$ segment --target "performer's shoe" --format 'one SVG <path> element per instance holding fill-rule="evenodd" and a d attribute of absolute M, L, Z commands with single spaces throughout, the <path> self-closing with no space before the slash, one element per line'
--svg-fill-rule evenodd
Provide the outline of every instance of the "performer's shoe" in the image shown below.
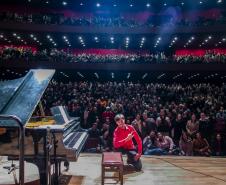
<path fill-rule="evenodd" d="M 127 164 L 133 164 L 133 161 L 128 159 L 127 160 Z"/>

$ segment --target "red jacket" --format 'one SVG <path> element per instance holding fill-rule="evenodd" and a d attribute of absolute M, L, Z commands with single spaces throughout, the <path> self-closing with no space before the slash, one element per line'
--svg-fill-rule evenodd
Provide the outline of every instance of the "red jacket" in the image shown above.
<path fill-rule="evenodd" d="M 135 149 L 135 146 L 132 140 L 132 139 L 126 142 L 125 139 L 127 138 L 128 134 L 133 134 L 134 137 L 132 137 L 136 140 L 138 147 L 138 153 L 141 154 L 142 154 L 142 141 L 140 137 L 136 131 L 133 126 L 129 125 L 125 125 L 127 126 L 124 128 L 117 127 L 114 132 L 114 135 L 113 144 L 116 149 L 118 148 L 131 149 Z"/>

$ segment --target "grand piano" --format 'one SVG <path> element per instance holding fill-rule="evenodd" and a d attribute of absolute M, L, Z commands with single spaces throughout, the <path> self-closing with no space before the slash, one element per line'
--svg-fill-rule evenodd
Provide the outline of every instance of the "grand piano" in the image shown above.
<path fill-rule="evenodd" d="M 86 130 L 81 129 L 79 118 L 73 118 L 69 116 L 65 107 L 59 106 L 51 108 L 51 111 L 53 115 L 51 125 L 47 120 L 47 124 L 33 124 L 37 118 L 32 118 L 33 113 L 40 101 L 51 79 L 55 72 L 54 70 L 30 70 L 25 77 L 18 79 L 8 81 L 0 82 L 0 126 L 1 130 L 5 136 L 4 140 L 0 141 L 0 156 L 8 156 L 8 160 L 19 160 L 20 162 L 19 170 L 20 170 L 19 184 L 24 185 L 24 179 L 24 161 L 34 163 L 39 168 L 40 184 L 43 185 L 58 184 L 58 180 L 60 176 L 60 172 L 61 162 L 65 162 L 68 167 L 69 161 L 76 161 L 88 137 Z"/>

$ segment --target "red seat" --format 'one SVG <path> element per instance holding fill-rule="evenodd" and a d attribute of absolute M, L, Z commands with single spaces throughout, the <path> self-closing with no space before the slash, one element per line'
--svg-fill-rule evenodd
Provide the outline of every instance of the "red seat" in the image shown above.
<path fill-rule="evenodd" d="M 103 163 L 106 164 L 119 164 L 123 163 L 122 158 L 122 157 L 121 153 L 117 152 L 104 152 L 103 155 Z"/>
<path fill-rule="evenodd" d="M 105 178 L 106 179 L 113 179 L 118 178 L 118 181 L 119 179 L 121 185 L 123 185 L 123 165 L 122 154 L 118 152 L 104 152 L 102 155 L 102 185 L 104 185 Z M 118 172 L 118 177 L 110 176 L 105 176 L 105 172 Z"/>

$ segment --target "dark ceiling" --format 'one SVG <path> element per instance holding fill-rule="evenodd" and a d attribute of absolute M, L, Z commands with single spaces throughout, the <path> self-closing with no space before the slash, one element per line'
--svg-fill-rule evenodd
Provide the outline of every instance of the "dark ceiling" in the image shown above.
<path fill-rule="evenodd" d="M 216 84 L 226 82 L 226 77 L 225 73 L 215 72 L 158 72 L 133 72 L 129 71 L 125 72 L 117 71 L 100 71 L 92 72 L 87 70 L 87 71 L 66 70 L 56 71 L 54 76 L 54 80 L 66 82 L 72 81 L 116 81 L 120 82 L 125 81 L 131 81 L 147 83 L 197 83 L 201 82 L 206 83 L 214 83 Z M 22 77 L 28 72 L 28 70 L 22 69 L 10 69 L 4 68 L 6 69 L 0 69 L 0 80 L 10 80 Z"/>
<path fill-rule="evenodd" d="M 19 5 L 31 7 L 40 7 L 59 8 L 63 8 L 67 9 L 91 11 L 98 10 L 110 11 L 119 10 L 127 10 L 131 11 L 144 10 L 158 11 L 164 8 L 173 6 L 174 7 L 180 7 L 183 9 L 199 9 L 216 8 L 220 8 L 224 9 L 226 6 L 225 0 L 164 0 L 109 0 L 56 0 L 1 0 L 0 4 L 15 5 Z"/>

